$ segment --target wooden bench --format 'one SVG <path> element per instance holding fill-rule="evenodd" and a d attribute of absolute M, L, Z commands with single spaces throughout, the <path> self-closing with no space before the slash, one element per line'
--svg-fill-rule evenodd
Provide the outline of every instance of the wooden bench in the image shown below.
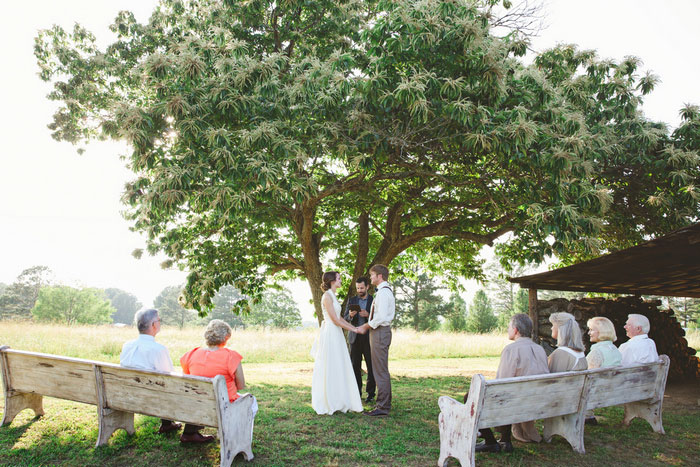
<path fill-rule="evenodd" d="M 0 362 L 4 384 L 5 408 L 1 425 L 9 424 L 20 411 L 30 407 L 38 417 L 43 415 L 42 396 L 48 396 L 97 406 L 99 430 L 96 446 L 105 445 L 113 433 L 120 428 L 134 435 L 134 413 L 217 428 L 220 447 L 221 466 L 229 467 L 235 457 L 240 451 L 248 461 L 253 459 L 252 446 L 253 397 L 248 393 L 230 403 L 224 376 L 219 375 L 213 378 L 131 369 L 108 363 L 15 350 L 3 345 L 0 349 Z"/>
<path fill-rule="evenodd" d="M 664 434 L 662 423 L 662 405 L 669 365 L 669 358 L 663 354 L 658 362 L 626 367 L 617 367 L 523 377 L 506 378 L 486 381 L 480 373 L 472 377 L 467 402 L 463 404 L 447 396 L 441 396 L 438 402 L 441 412 L 439 416 L 440 446 L 439 466 L 444 467 L 449 457 L 457 458 L 462 466 L 474 466 L 476 437 L 479 429 L 543 419 L 545 441 L 550 442 L 554 434 L 563 436 L 577 453 L 585 453 L 583 433 L 586 410 L 625 404 L 624 424 L 628 425 L 633 418 L 640 417 L 648 421 L 655 432 Z"/>

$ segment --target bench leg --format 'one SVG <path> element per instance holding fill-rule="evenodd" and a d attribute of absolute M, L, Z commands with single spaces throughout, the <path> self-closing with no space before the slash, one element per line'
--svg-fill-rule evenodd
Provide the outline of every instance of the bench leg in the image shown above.
<path fill-rule="evenodd" d="M 654 431 L 661 434 L 665 434 L 665 433 L 662 423 L 662 401 L 660 400 L 654 402 L 645 402 L 645 401 L 629 403 L 624 405 L 625 412 L 624 419 L 624 424 L 629 425 L 632 420 L 637 417 L 643 418 L 645 420 L 649 423 Z"/>
<path fill-rule="evenodd" d="M 438 467 L 445 467 L 450 457 L 457 459 L 463 467 L 473 467 L 475 463 L 476 425 L 476 419 L 467 408 L 468 407 L 447 396 L 441 396 L 437 402 L 441 410 L 438 418 L 440 435 L 440 453 L 438 461 Z M 470 409 L 474 401 L 470 399 L 466 402 Z"/>
<path fill-rule="evenodd" d="M 117 429 L 124 429 L 128 434 L 132 435 L 135 433 L 134 426 L 134 414 L 130 412 L 126 412 L 109 409 L 99 409 L 98 407 L 99 431 L 96 447 L 107 444 L 110 437 Z"/>
<path fill-rule="evenodd" d="M 564 437 L 569 443 L 575 452 L 585 454 L 584 439 L 584 416 L 580 413 L 575 413 L 569 415 L 553 417 L 544 420 L 544 424 L 543 437 L 545 441 L 549 443 L 555 434 Z"/>
<path fill-rule="evenodd" d="M 252 451 L 253 427 L 254 420 L 253 407 L 257 403 L 252 395 L 247 394 L 229 404 L 225 381 L 222 376 L 219 381 L 215 381 L 215 391 L 218 402 L 219 423 L 218 432 L 220 443 L 220 466 L 229 467 L 238 453 L 242 452 L 247 462 L 255 458 Z"/>
<path fill-rule="evenodd" d="M 15 417 L 23 410 L 28 408 L 32 409 L 37 417 L 44 415 L 43 404 L 42 402 L 43 398 L 41 395 L 32 393 L 20 393 L 16 392 L 13 394 L 6 394 L 5 401 L 5 409 L 2 421 L 0 425 L 10 424 Z"/>

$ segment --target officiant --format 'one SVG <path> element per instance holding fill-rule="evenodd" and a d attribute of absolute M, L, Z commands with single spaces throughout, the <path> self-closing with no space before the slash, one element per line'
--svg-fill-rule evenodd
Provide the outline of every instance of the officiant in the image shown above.
<path fill-rule="evenodd" d="M 362 394 L 362 359 L 364 358 L 367 368 L 367 397 L 365 402 L 370 403 L 374 401 L 376 390 L 376 385 L 372 368 L 369 334 L 357 334 L 353 332 L 348 332 L 348 339 L 350 346 L 350 358 L 360 394 Z M 345 320 L 357 327 L 367 323 L 369 319 L 369 311 L 372 305 L 373 297 L 368 291 L 370 282 L 367 277 L 359 277 L 356 282 L 357 295 L 349 299 L 344 314 Z"/>

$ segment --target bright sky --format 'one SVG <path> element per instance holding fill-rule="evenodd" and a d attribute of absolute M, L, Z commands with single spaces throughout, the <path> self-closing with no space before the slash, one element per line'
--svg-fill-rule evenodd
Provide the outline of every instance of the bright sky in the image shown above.
<path fill-rule="evenodd" d="M 159 265 L 164 258 L 133 259 L 130 252 L 144 246 L 144 238 L 129 231 L 129 225 L 121 216 L 120 198 L 124 183 L 133 177 L 118 156 L 127 152 L 123 145 L 105 143 L 92 145 L 81 157 L 70 144 L 54 142 L 46 126 L 51 120 L 54 106 L 44 97 L 51 89 L 38 78 L 33 52 L 33 40 L 37 30 L 59 24 L 68 29 L 77 21 L 93 32 L 105 44 L 111 39 L 108 27 L 119 10 L 132 10 L 140 21 L 146 21 L 155 4 L 154 0 L 25 0 L 6 2 L 0 21 L 0 38 L 3 69 L 0 97 L 4 109 L 0 134 L 0 282 L 11 284 L 22 270 L 35 265 L 49 265 L 58 280 L 69 285 L 121 288 L 136 295 L 147 307 L 164 287 L 184 282 L 185 273 L 175 270 L 162 270 Z M 590 0 L 583 2 L 553 0 L 548 2 L 547 28 L 533 43 L 534 49 L 541 50 L 559 43 L 576 43 L 582 48 L 598 49 L 600 57 L 620 59 L 627 55 L 636 55 L 644 61 L 644 70 L 650 69 L 661 77 L 661 84 L 646 99 L 644 109 L 649 118 L 666 122 L 675 128 L 679 122 L 678 112 L 685 102 L 700 104 L 700 62 L 698 58 L 700 3 L 696 0 Z M 305 320 L 311 319 L 310 293 L 305 282 L 292 287 Z"/>

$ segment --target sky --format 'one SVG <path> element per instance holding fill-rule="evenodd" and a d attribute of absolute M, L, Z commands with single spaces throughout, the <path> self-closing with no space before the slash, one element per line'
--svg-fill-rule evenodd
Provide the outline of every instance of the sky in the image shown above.
<path fill-rule="evenodd" d="M 187 274 L 176 269 L 164 270 L 159 265 L 165 258 L 144 256 L 139 261 L 131 256 L 132 250 L 146 246 L 144 236 L 129 231 L 129 223 L 121 216 L 124 206 L 119 202 L 125 182 L 134 177 L 119 157 L 128 151 L 121 143 L 94 143 L 80 156 L 70 144 L 53 140 L 46 125 L 50 123 L 56 105 L 45 98 L 51 87 L 39 79 L 33 52 L 33 40 L 38 30 L 58 24 L 69 30 L 76 21 L 91 30 L 103 44 L 109 43 L 111 36 L 108 27 L 119 10 L 131 10 L 140 21 L 146 21 L 157 1 L 151 0 L 22 0 L 4 4 L 0 25 L 0 37 L 3 71 L 0 77 L 0 100 L 3 110 L 0 125 L 0 282 L 12 283 L 23 269 L 36 265 L 50 266 L 58 282 L 77 287 L 119 288 L 136 295 L 144 306 L 149 306 L 164 287 L 183 283 Z M 543 50 L 559 43 L 576 43 L 583 49 L 597 49 L 599 57 L 619 60 L 628 55 L 640 57 L 644 63 L 643 70 L 650 70 L 660 76 L 661 82 L 652 94 L 645 98 L 644 111 L 648 118 L 676 127 L 680 121 L 678 113 L 685 103 L 700 104 L 700 62 L 696 46 L 700 43 L 700 30 L 695 23 L 700 16 L 700 0 L 591 0 L 585 1 L 551 0 L 546 3 L 546 28 L 531 42 L 534 50 Z M 308 286 L 302 281 L 289 285 L 305 320 L 313 319 Z M 465 299 L 470 300 L 477 286 L 471 281 Z"/>

